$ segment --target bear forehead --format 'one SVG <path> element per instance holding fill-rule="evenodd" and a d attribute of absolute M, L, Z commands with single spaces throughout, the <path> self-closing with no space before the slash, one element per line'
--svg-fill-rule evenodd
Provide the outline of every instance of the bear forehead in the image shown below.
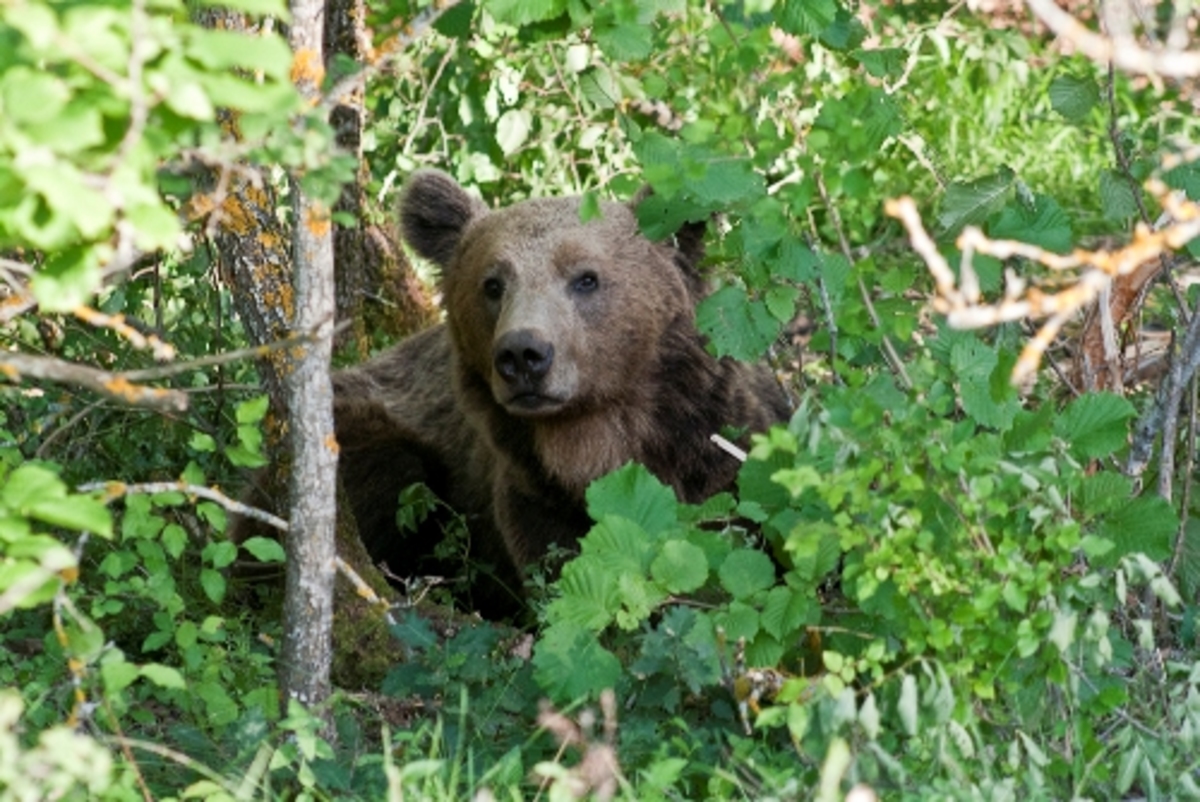
<path fill-rule="evenodd" d="M 602 203 L 601 216 L 584 222 L 579 219 L 579 198 L 553 198 L 530 200 L 483 215 L 472 221 L 463 239 L 461 255 L 472 261 L 476 258 L 493 259 L 509 257 L 523 258 L 533 254 L 548 256 L 552 259 L 598 257 L 610 252 L 615 246 L 640 237 L 636 219 L 627 207 L 616 203 Z"/>

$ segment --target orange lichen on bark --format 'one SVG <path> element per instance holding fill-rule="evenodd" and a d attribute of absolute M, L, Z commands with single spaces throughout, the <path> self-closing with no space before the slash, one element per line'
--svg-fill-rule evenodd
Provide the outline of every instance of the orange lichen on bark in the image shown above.
<path fill-rule="evenodd" d="M 332 224 L 328 209 L 322 205 L 314 204 L 308 207 L 306 211 L 305 223 L 311 233 L 315 237 L 322 238 L 330 235 Z"/>
<path fill-rule="evenodd" d="M 334 434 L 330 433 L 325 438 L 325 446 L 331 451 L 336 454 L 340 452 L 340 446 Z"/>
<path fill-rule="evenodd" d="M 20 381 L 21 375 L 20 371 L 13 365 L 6 363 L 0 362 L 0 373 L 9 381 L 13 383 Z"/>
<path fill-rule="evenodd" d="M 320 53 L 310 48 L 299 48 L 294 55 L 290 75 L 292 82 L 303 90 L 310 88 L 314 90 L 321 85 L 324 78 L 324 67 Z M 314 97 L 309 101 L 315 103 L 318 99 Z"/>

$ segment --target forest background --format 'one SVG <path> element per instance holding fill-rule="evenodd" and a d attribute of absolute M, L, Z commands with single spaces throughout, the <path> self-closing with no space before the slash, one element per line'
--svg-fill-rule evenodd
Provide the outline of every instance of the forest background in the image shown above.
<path fill-rule="evenodd" d="M 12 799 L 499 798 L 999 799 L 1200 797 L 1200 527 L 1193 518 L 1200 325 L 1194 269 L 1200 235 L 1196 16 L 1189 3 L 1006 4 L 525 0 L 448 4 L 138 0 L 0 1 L 0 670 L 0 795 Z M 530 578 L 531 619 L 520 628 L 473 620 L 460 586 L 386 577 L 361 554 L 351 521 L 335 518 L 328 374 L 437 319 L 435 279 L 396 243 L 392 210 L 403 179 L 421 165 L 443 168 L 497 206 L 527 197 L 582 192 L 583 214 L 652 186 L 638 214 L 649 237 L 667 237 L 685 220 L 711 219 L 707 268 L 715 289 L 696 312 L 715 353 L 771 361 L 798 401 L 792 423 L 756 440 L 733 493 L 689 507 L 636 465 L 596 482 L 587 497 L 596 525 L 558 580 Z M 416 489 L 397 499 L 400 526 L 426 515 L 438 502 Z M 470 574 L 469 535 L 451 526 L 444 548 Z M 276 505 L 269 512 L 244 506 L 255 469 Z M 263 523 L 263 533 L 230 539 L 233 514 Z"/>

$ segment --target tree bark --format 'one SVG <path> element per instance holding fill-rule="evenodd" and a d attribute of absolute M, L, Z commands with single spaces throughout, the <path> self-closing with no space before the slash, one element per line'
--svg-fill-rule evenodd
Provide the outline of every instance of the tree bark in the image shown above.
<path fill-rule="evenodd" d="M 309 707 L 324 704 L 330 691 L 335 553 L 337 443 L 334 435 L 332 387 L 329 374 L 335 311 L 332 225 L 328 206 L 309 196 L 298 179 L 292 178 L 292 196 L 294 200 L 293 254 L 295 305 L 294 332 L 313 331 L 317 336 L 285 375 L 284 388 L 289 413 L 291 454 L 289 535 L 286 539 L 287 562 L 283 617 L 283 639 L 279 671 L 281 695 L 285 701 L 295 700 Z M 292 0 L 289 39 L 294 54 L 293 75 L 302 94 L 315 105 L 323 78 L 324 0 Z"/>

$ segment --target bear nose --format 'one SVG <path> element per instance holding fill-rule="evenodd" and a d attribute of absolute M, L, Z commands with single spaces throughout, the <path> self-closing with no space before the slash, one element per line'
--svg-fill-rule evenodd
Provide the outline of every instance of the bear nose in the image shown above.
<path fill-rule="evenodd" d="M 493 357 L 495 370 L 509 384 L 520 382 L 535 384 L 545 377 L 553 364 L 554 348 L 552 344 L 543 340 L 535 333 L 527 328 L 509 332 L 501 336 L 494 347 Z"/>

